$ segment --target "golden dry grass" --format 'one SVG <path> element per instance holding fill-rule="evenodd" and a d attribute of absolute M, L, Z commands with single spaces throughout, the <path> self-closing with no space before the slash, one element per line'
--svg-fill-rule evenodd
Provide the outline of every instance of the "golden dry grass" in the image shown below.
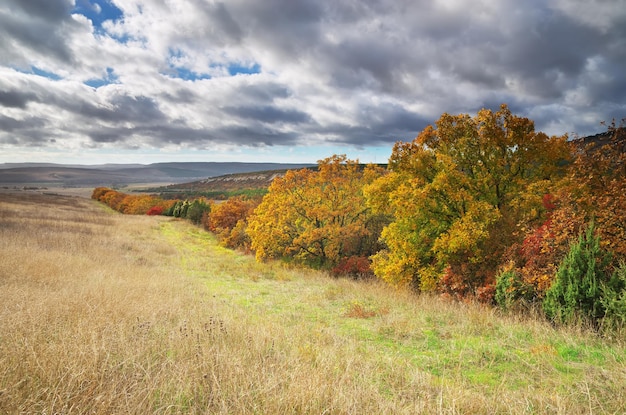
<path fill-rule="evenodd" d="M 289 268 L 276 263 L 258 265 L 252 258 L 219 248 L 211 236 L 185 222 L 159 217 L 120 216 L 89 200 L 74 197 L 0 192 L 0 414 L 93 414 L 287 414 L 542 413 L 581 414 L 623 413 L 626 400 L 626 354 L 623 340 L 606 341 L 584 333 L 555 329 L 529 318 L 499 316 L 495 311 L 478 306 L 442 302 L 435 298 L 394 291 L 383 285 L 331 279 L 320 273 Z"/>

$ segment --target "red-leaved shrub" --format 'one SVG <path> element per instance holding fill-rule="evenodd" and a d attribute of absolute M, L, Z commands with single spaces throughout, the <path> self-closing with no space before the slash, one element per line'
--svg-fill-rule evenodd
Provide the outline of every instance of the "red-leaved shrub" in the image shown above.
<path fill-rule="evenodd" d="M 156 205 L 158 206 L 154 206 L 149 209 L 146 214 L 151 216 L 158 215 L 162 215 L 164 211 L 164 208 L 161 206 Z"/>
<path fill-rule="evenodd" d="M 350 256 L 352 257 L 343 258 L 331 271 L 334 276 L 349 276 L 355 279 L 369 278 L 374 276 L 370 261 L 367 257 L 359 256 Z"/>

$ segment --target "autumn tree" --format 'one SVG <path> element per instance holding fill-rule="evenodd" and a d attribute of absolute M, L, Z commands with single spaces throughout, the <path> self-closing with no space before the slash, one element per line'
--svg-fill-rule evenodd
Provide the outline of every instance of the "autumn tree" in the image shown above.
<path fill-rule="evenodd" d="M 603 248 L 611 250 L 618 259 L 626 259 L 626 127 L 623 120 L 621 125 L 617 126 L 614 122 L 609 126 L 606 133 L 575 142 L 576 148 L 576 158 L 571 167 L 568 188 L 574 197 L 574 202 L 584 209 L 587 221 L 593 219 L 603 243 Z"/>
<path fill-rule="evenodd" d="M 241 249 L 246 251 L 250 250 L 250 239 L 246 232 L 248 225 L 248 218 L 260 202 L 256 199 L 252 199 L 242 196 L 234 196 L 223 202 L 214 204 L 205 224 L 206 229 L 216 234 L 221 244 L 227 247 Z"/>
<path fill-rule="evenodd" d="M 570 250 L 570 246 L 576 239 L 587 223 L 586 214 L 571 193 L 569 186 L 564 185 L 568 179 L 559 181 L 555 185 L 557 193 L 544 195 L 544 204 L 545 210 L 543 222 L 520 228 L 520 232 L 523 236 L 522 241 L 514 243 L 508 248 L 504 256 L 501 277 L 507 278 L 514 274 L 519 278 L 518 288 L 509 287 L 507 301 L 522 299 L 526 302 L 542 302 L 547 291 L 554 281 L 557 270 L 563 259 Z M 509 284 L 499 278 L 498 283 Z"/>
<path fill-rule="evenodd" d="M 248 232 L 258 259 L 273 258 L 295 258 L 320 267 L 330 267 L 337 264 L 340 260 L 353 256 L 368 256 L 377 249 L 378 229 L 382 228 L 379 217 L 373 213 L 366 203 L 363 193 L 363 187 L 381 175 L 383 170 L 374 166 L 363 167 L 356 161 L 348 160 L 345 155 L 335 156 L 319 161 L 317 170 L 305 169 L 287 172 L 284 177 L 275 179 L 269 187 L 269 191 L 255 211 L 249 221 Z"/>
<path fill-rule="evenodd" d="M 551 195 L 546 208 L 548 212 L 544 224 L 526 229 L 523 242 L 512 246 L 509 253 L 512 261 L 525 282 L 531 284 L 535 289 L 537 299 L 541 300 L 554 280 L 557 268 L 582 230 L 593 220 L 597 234 L 601 237 L 602 248 L 613 252 L 614 266 L 621 260 L 626 258 L 626 131 L 612 124 L 606 133 L 570 141 L 573 160 L 568 166 L 568 174 L 556 184 L 555 194 Z"/>
<path fill-rule="evenodd" d="M 534 123 L 529 119 L 513 115 L 505 104 L 497 111 L 482 109 L 476 116 L 443 114 L 434 126 L 428 126 L 410 143 L 399 142 L 394 146 L 389 165 L 390 174 L 380 179 L 368 188 L 370 203 L 394 217 L 393 221 L 381 234 L 387 248 L 374 255 L 374 270 L 380 278 L 397 285 L 410 285 L 422 290 L 439 289 L 457 296 L 481 294 L 479 290 L 494 283 L 496 271 L 505 249 L 518 238 L 516 230 L 520 224 L 541 220 L 542 195 L 549 193 L 552 178 L 563 174 L 563 162 L 569 155 L 565 137 L 550 137 L 534 130 Z"/>
<path fill-rule="evenodd" d="M 107 187 L 96 187 L 92 192 L 91 199 L 98 200 L 96 201 L 101 201 L 101 200 L 105 194 L 113 190 Z"/>

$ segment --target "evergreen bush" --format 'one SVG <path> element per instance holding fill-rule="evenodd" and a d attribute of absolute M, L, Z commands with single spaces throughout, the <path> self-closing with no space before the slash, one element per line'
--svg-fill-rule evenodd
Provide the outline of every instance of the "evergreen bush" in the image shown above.
<path fill-rule="evenodd" d="M 569 252 L 560 264 L 554 282 L 547 292 L 543 304 L 544 311 L 549 319 L 556 323 L 573 323 L 577 321 L 588 321 L 596 326 L 604 316 L 606 312 L 603 302 L 603 287 L 609 287 L 609 274 L 607 270 L 610 259 L 610 255 L 601 249 L 599 237 L 595 236 L 595 227 L 592 221 L 585 233 L 580 235 L 578 241 L 572 244 Z"/>
<path fill-rule="evenodd" d="M 497 305 L 504 310 L 509 310 L 513 308 L 518 304 L 522 302 L 531 302 L 535 294 L 533 286 L 525 282 L 522 276 L 518 271 L 511 267 L 500 272 L 496 279 L 495 294 L 494 298 Z"/>
<path fill-rule="evenodd" d="M 188 207 L 186 213 L 186 218 L 190 220 L 193 224 L 199 225 L 202 221 L 203 214 L 206 212 L 210 212 L 210 205 L 201 200 L 194 200 Z"/>
<path fill-rule="evenodd" d="M 626 327 L 626 262 L 621 262 L 609 281 L 609 282 L 602 287 L 602 297 L 601 302 L 606 314 L 602 325 L 607 329 L 616 329 Z"/>

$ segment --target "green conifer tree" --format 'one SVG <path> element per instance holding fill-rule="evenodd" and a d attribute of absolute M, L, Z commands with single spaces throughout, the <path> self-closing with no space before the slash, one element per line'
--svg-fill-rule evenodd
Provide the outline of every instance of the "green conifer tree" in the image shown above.
<path fill-rule="evenodd" d="M 601 249 L 599 237 L 595 236 L 595 227 L 592 221 L 585 233 L 580 235 L 578 241 L 572 245 L 569 252 L 560 265 L 554 282 L 547 292 L 543 304 L 543 308 L 548 318 L 557 323 L 572 323 L 579 319 L 586 320 L 596 324 L 605 316 L 605 308 L 602 303 L 602 286 L 608 282 L 610 276 L 607 272 L 607 266 L 610 262 L 610 255 Z"/>

